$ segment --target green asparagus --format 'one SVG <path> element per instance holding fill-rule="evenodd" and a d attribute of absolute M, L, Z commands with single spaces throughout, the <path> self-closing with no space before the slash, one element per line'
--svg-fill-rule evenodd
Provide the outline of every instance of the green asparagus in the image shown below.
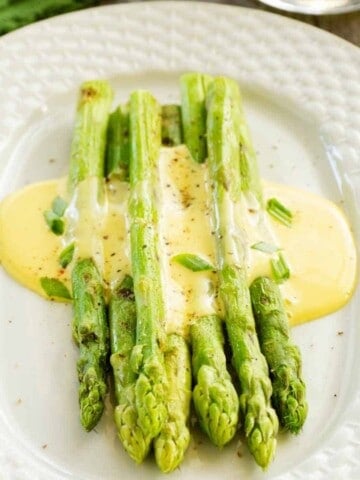
<path fill-rule="evenodd" d="M 108 352 L 108 328 L 106 319 L 104 293 L 101 275 L 93 258 L 77 258 L 72 273 L 73 304 L 74 312 L 73 335 L 79 345 L 78 375 L 80 384 L 79 391 L 80 415 L 82 424 L 87 431 L 91 430 L 96 424 L 100 418 L 104 407 L 104 398 L 106 391 L 105 375 L 106 371 L 106 360 Z M 94 176 L 102 181 L 104 166 L 105 142 L 109 111 L 113 94 L 110 86 L 104 81 L 93 81 L 82 84 L 78 106 L 75 130 L 71 148 L 70 168 L 68 185 L 70 194 L 76 194 L 76 189 L 79 183 L 87 178 Z M 83 213 L 79 211 L 80 218 Z"/>
<path fill-rule="evenodd" d="M 206 90 L 212 79 L 210 76 L 198 73 L 188 73 L 181 76 L 180 80 L 181 98 L 181 110 L 184 136 L 184 140 L 194 160 L 200 163 L 204 162 L 207 156 L 206 133 L 206 108 L 205 104 Z"/>
<path fill-rule="evenodd" d="M 127 106 L 119 106 L 115 111 L 110 114 L 107 134 L 106 155 L 106 176 L 116 175 L 122 179 L 126 179 L 128 176 L 129 154 L 129 116 Z"/>
<path fill-rule="evenodd" d="M 135 387 L 135 400 L 138 417 L 138 422 L 144 433 L 154 438 L 160 433 L 166 418 L 166 374 L 162 349 L 165 338 L 165 322 L 164 303 L 160 271 L 158 247 L 158 216 L 154 186 L 156 178 L 155 170 L 161 144 L 161 124 L 160 107 L 152 95 L 145 91 L 136 91 L 130 97 L 130 189 L 129 212 L 131 257 L 137 315 L 137 331 L 136 344 L 132 353 L 132 364 L 138 375 Z"/>
<path fill-rule="evenodd" d="M 288 321 L 279 289 L 275 282 L 266 277 L 259 277 L 252 284 L 250 288 L 251 297 L 260 344 L 269 366 L 273 385 L 273 403 L 278 413 L 281 424 L 289 431 L 296 434 L 301 430 L 307 415 L 307 405 L 305 397 L 305 385 L 301 377 L 301 357 L 299 349 L 291 342 Z"/>
<path fill-rule="evenodd" d="M 162 126 L 161 130 L 162 138 L 162 144 L 165 146 L 171 146 L 169 147 L 180 145 L 182 142 L 182 133 L 181 112 L 181 108 L 177 105 L 164 105 L 161 112 L 162 118 Z"/>
<path fill-rule="evenodd" d="M 168 386 L 166 400 L 167 398 L 167 419 L 159 435 L 154 442 L 155 457 L 158 465 L 161 470 L 166 473 L 173 471 L 181 462 L 188 447 L 190 440 L 190 433 L 187 425 L 189 417 L 191 394 L 191 370 L 189 350 L 185 340 L 180 336 L 174 333 L 169 335 L 167 338 L 165 350 L 165 365 L 166 369 Z"/>
<path fill-rule="evenodd" d="M 106 389 L 105 377 L 108 349 L 108 330 L 105 309 L 104 295 L 101 277 L 95 264 L 92 259 L 77 260 L 72 273 L 72 282 L 74 313 L 74 336 L 79 344 L 80 352 L 77 366 L 80 385 L 79 390 L 80 416 L 83 427 L 88 431 L 95 427 L 103 412 Z"/>
<path fill-rule="evenodd" d="M 136 309 L 133 288 L 133 282 L 131 277 L 125 276 L 123 280 L 116 285 L 112 292 L 109 307 L 110 335 L 111 345 L 111 354 L 110 361 L 113 371 L 115 389 L 115 393 L 117 405 L 115 409 L 115 420 L 117 427 L 119 437 L 125 449 L 128 453 L 137 463 L 141 463 L 146 456 L 149 450 L 151 442 L 151 437 L 144 434 L 138 423 L 138 418 L 135 403 L 135 393 L 136 375 L 131 366 L 131 354 L 132 350 L 135 345 L 136 335 Z"/>
<path fill-rule="evenodd" d="M 270 403 L 272 389 L 267 364 L 261 352 L 256 332 L 246 274 L 245 255 L 241 225 L 236 213 L 241 196 L 241 184 L 239 139 L 240 98 L 237 84 L 229 79 L 217 77 L 209 87 L 207 95 L 207 126 L 208 160 L 210 174 L 217 254 L 219 273 L 220 294 L 225 308 L 225 320 L 233 355 L 233 362 L 240 381 L 241 392 L 240 399 L 240 409 L 244 419 L 245 434 L 249 448 L 256 461 L 261 467 L 266 468 L 273 458 L 276 446 L 276 437 L 278 429 L 278 419 Z"/>
<path fill-rule="evenodd" d="M 226 360 L 223 348 L 224 341 L 221 319 L 215 315 L 202 316 L 191 325 L 190 331 L 193 354 L 193 371 L 196 383 L 193 393 L 194 406 L 200 421 L 200 425 L 215 445 L 222 447 L 232 439 L 236 431 L 238 420 L 239 403 L 237 394 L 226 367 Z"/>
<path fill-rule="evenodd" d="M 287 317 L 284 308 L 280 290 L 274 282 L 267 278 L 261 277 L 254 282 L 250 288 L 251 298 L 255 315 L 256 326 L 261 348 L 269 366 L 273 387 L 273 402 L 281 424 L 292 433 L 298 433 L 302 427 L 307 415 L 307 405 L 305 397 L 306 390 L 305 385 L 301 378 L 301 355 L 299 350 L 291 341 Z M 242 189 L 253 194 L 259 202 L 261 207 L 264 208 L 260 177 L 257 165 L 256 157 L 246 123 L 245 117 L 242 111 L 239 126 L 243 133 L 240 137 L 240 151 L 243 155 L 243 166 L 241 170 Z M 267 204 L 267 209 L 277 213 L 277 218 L 289 226 L 291 223 L 292 213 L 275 199 L 271 199 L 273 203 Z M 282 267 L 281 272 L 277 274 L 279 281 L 286 279 L 290 274 L 285 261 L 280 253 L 279 260 L 272 260 L 272 265 L 278 265 Z M 247 156 L 243 152 L 248 152 Z"/>

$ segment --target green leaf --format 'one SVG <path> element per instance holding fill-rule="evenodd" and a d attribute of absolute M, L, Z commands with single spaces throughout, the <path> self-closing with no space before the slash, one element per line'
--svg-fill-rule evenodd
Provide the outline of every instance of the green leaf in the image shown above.
<path fill-rule="evenodd" d="M 64 231 L 64 221 L 57 215 L 52 211 L 49 210 L 44 212 L 44 217 L 47 224 L 52 232 L 57 235 L 62 235 Z"/>
<path fill-rule="evenodd" d="M 196 255 L 192 254 L 185 253 L 183 254 L 179 254 L 173 257 L 172 256 L 172 260 L 178 263 L 192 271 L 197 272 L 202 271 L 215 270 L 214 266 L 202 258 Z"/>
<path fill-rule="evenodd" d="M 288 209 L 275 198 L 272 198 L 268 200 L 267 205 L 267 211 L 270 215 L 281 223 L 288 227 L 291 227 L 292 223 L 293 216 L 292 212 Z"/>
<path fill-rule="evenodd" d="M 67 207 L 67 203 L 64 199 L 59 196 L 58 196 L 53 200 L 52 205 L 52 210 L 58 217 L 62 217 L 64 214 Z"/>
<path fill-rule="evenodd" d="M 59 262 L 62 267 L 65 268 L 70 264 L 73 258 L 75 246 L 75 243 L 73 242 L 63 249 L 59 257 Z"/>
<path fill-rule="evenodd" d="M 282 283 L 286 280 L 290 278 L 290 270 L 282 254 L 280 252 L 277 259 L 272 259 L 271 262 L 271 267 L 272 273 L 274 278 L 277 283 Z"/>
<path fill-rule="evenodd" d="M 40 282 L 41 286 L 47 295 L 52 298 L 54 297 L 68 299 L 72 298 L 70 293 L 67 287 L 59 280 L 55 278 L 45 277 L 41 277 Z"/>
<path fill-rule="evenodd" d="M 280 249 L 278 247 L 272 244 L 267 243 L 262 241 L 261 241 L 257 243 L 256 243 L 251 246 L 251 249 L 257 250 L 262 252 L 271 254 L 276 252 Z"/>

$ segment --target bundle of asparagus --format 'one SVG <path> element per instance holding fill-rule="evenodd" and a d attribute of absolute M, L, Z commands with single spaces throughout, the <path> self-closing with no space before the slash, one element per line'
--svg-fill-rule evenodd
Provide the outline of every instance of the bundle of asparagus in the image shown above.
<path fill-rule="evenodd" d="M 252 195 L 263 210 L 262 190 L 254 151 L 244 117 L 239 89 L 235 81 L 222 77 L 213 78 L 200 74 L 186 74 L 181 79 L 182 105 L 161 107 L 148 91 L 136 91 L 131 95 L 129 104 L 109 115 L 112 93 L 107 82 L 87 82 L 82 87 L 72 148 L 69 177 L 69 191 L 75 196 L 80 183 L 92 177 L 98 178 L 100 191 L 104 175 L 118 175 L 124 182 L 129 178 L 130 198 L 128 208 L 131 256 L 131 274 L 119 279 L 109 293 L 110 340 L 106 316 L 102 266 L 97 258 L 76 256 L 72 272 L 74 315 L 73 334 L 81 350 L 78 364 L 80 415 L 84 429 L 90 430 L 96 425 L 105 406 L 107 358 L 110 348 L 116 398 L 115 419 L 119 437 L 126 451 L 138 463 L 142 462 L 153 445 L 157 464 L 164 473 L 174 470 L 182 460 L 191 438 L 188 426 L 191 397 L 201 426 L 215 445 L 222 447 L 235 436 L 240 416 L 250 452 L 261 467 L 267 468 L 274 455 L 279 418 L 282 425 L 294 434 L 300 431 L 307 413 L 299 350 L 291 342 L 288 324 L 279 289 L 271 279 L 260 276 L 249 288 L 246 270 L 246 250 L 242 223 L 236 213 L 243 195 Z M 156 192 L 158 163 L 161 144 L 171 146 L 181 144 L 183 136 L 195 162 L 207 162 L 211 187 L 211 206 L 216 244 L 217 271 L 220 296 L 225 308 L 225 325 L 231 348 L 233 365 L 239 381 L 238 394 L 227 368 L 224 342 L 223 321 L 216 315 L 201 316 L 192 321 L 189 340 L 176 333 L 167 333 L 166 322 L 167 307 L 160 265 L 159 217 Z M 192 350 L 192 368 L 195 385 L 191 396 L 191 369 L 189 342 Z M 106 169 L 104 158 L 107 131 Z"/>

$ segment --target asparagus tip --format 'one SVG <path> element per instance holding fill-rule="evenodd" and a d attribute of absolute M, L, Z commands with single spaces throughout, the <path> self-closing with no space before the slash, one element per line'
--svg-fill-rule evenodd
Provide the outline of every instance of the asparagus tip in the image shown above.
<path fill-rule="evenodd" d="M 305 397 L 305 386 L 303 382 L 297 379 L 290 386 L 290 392 L 287 397 L 285 402 L 282 414 L 280 417 L 283 425 L 288 431 L 296 435 L 300 432 L 303 426 L 306 419 L 308 410 L 308 406 Z"/>
<path fill-rule="evenodd" d="M 95 427 L 102 415 L 104 408 L 104 398 L 106 391 L 106 385 L 98 376 L 94 368 L 89 368 L 88 370 L 81 380 L 79 391 L 80 417 L 81 423 L 86 431 L 90 431 Z"/>
<path fill-rule="evenodd" d="M 90 401 L 86 398 L 80 401 L 80 417 L 81 423 L 85 430 L 89 432 L 94 428 L 100 419 L 103 412 L 103 405 L 101 402 L 97 402 L 94 404 L 88 402 Z"/>
<path fill-rule="evenodd" d="M 193 392 L 195 408 L 199 417 L 202 428 L 208 435 L 213 444 L 221 448 L 229 442 L 235 434 L 238 420 L 238 411 L 239 405 L 237 393 L 230 380 L 220 378 L 215 368 L 205 365 L 200 368 L 198 375 L 198 383 Z"/>
<path fill-rule="evenodd" d="M 145 434 L 137 424 L 137 414 L 134 406 L 128 405 L 119 405 L 115 408 L 114 417 L 118 432 L 118 436 L 125 450 L 134 461 L 139 464 L 143 462 L 149 452 L 151 441 L 151 437 Z"/>
<path fill-rule="evenodd" d="M 274 438 L 269 440 L 269 441 L 265 443 L 261 443 L 256 449 L 251 452 L 257 464 L 265 471 L 267 470 L 274 457 L 276 448 L 277 440 Z"/>
<path fill-rule="evenodd" d="M 154 445 L 156 462 L 158 466 L 163 473 L 169 473 L 176 469 L 182 461 L 190 441 L 190 433 L 187 427 L 184 428 L 183 422 L 177 423 L 174 421 L 166 424 L 160 435 L 156 440 Z"/>

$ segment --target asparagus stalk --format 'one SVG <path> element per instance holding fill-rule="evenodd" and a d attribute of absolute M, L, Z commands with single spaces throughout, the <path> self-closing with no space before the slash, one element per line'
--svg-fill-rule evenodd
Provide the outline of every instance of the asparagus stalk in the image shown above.
<path fill-rule="evenodd" d="M 171 146 L 169 147 L 180 145 L 182 142 L 182 131 L 181 114 L 181 110 L 180 106 L 176 105 L 164 105 L 161 112 L 162 118 L 161 132 L 162 138 L 162 144 L 165 146 Z"/>
<path fill-rule="evenodd" d="M 256 322 L 256 326 L 261 348 L 269 366 L 273 385 L 273 403 L 283 427 L 295 434 L 300 431 L 306 419 L 308 409 L 306 399 L 306 388 L 301 376 L 301 355 L 299 350 L 292 342 L 290 338 L 290 330 L 280 290 L 274 282 L 267 278 L 261 277 L 254 281 L 250 289 L 251 298 Z M 263 195 L 256 157 L 240 100 L 239 130 L 240 134 L 240 167 L 243 192 L 254 196 L 263 208 Z"/>
<path fill-rule="evenodd" d="M 213 214 L 215 229 L 219 275 L 220 293 L 225 309 L 225 320 L 233 355 L 233 361 L 240 383 L 241 390 L 240 401 L 240 409 L 244 419 L 245 434 L 249 448 L 256 461 L 261 467 L 266 468 L 273 458 L 276 446 L 276 437 L 278 429 L 278 419 L 270 403 L 272 389 L 267 364 L 261 352 L 256 332 L 246 275 L 245 254 L 240 222 L 236 215 L 241 195 L 241 178 L 239 166 L 240 159 L 239 142 L 239 93 L 237 84 L 232 80 L 219 77 L 210 85 L 207 96 L 207 126 L 208 158 L 212 192 Z"/>
<path fill-rule="evenodd" d="M 245 117 L 242 105 L 241 93 L 239 91 L 239 99 L 237 123 L 237 127 L 239 135 L 240 161 L 241 184 L 241 188 L 244 194 L 251 195 L 256 199 L 260 206 L 263 204 L 263 195 L 261 181 L 254 147 L 252 142 L 250 132 Z"/>
<path fill-rule="evenodd" d="M 137 332 L 136 343 L 132 355 L 132 363 L 138 374 L 135 387 L 135 400 L 138 417 L 138 423 L 145 435 L 149 435 L 154 439 L 160 432 L 166 418 L 166 375 L 162 350 L 165 337 L 164 318 L 164 304 L 159 262 L 157 222 L 158 218 L 154 186 L 156 175 L 155 169 L 161 143 L 161 128 L 160 107 L 152 95 L 145 91 L 136 91 L 130 97 L 130 190 L 129 211 L 131 256 L 137 315 Z"/>
<path fill-rule="evenodd" d="M 133 282 L 131 277 L 125 276 L 123 280 L 117 284 L 113 290 L 109 305 L 110 336 L 111 346 L 111 354 L 110 361 L 113 371 L 115 389 L 115 393 L 117 404 L 114 415 L 119 437 L 125 449 L 128 453 L 137 463 L 141 463 L 148 453 L 151 442 L 150 436 L 144 434 L 138 423 L 138 417 L 135 402 L 135 393 L 136 375 L 131 366 L 131 354 L 132 350 L 135 345 L 136 335 L 136 309 L 133 288 Z"/>
<path fill-rule="evenodd" d="M 100 418 L 104 407 L 104 398 L 106 391 L 105 375 L 108 350 L 108 328 L 106 320 L 104 294 L 101 276 L 93 258 L 77 258 L 72 273 L 73 304 L 74 312 L 73 335 L 79 345 L 78 375 L 80 384 L 79 389 L 80 417 L 82 425 L 88 431 L 94 427 Z M 108 114 L 112 98 L 112 90 L 106 81 L 93 81 L 82 84 L 78 105 L 75 130 L 71 148 L 71 153 L 69 179 L 69 193 L 74 193 L 79 183 L 87 178 L 94 176 L 102 180 L 103 174 L 106 131 L 108 119 Z M 83 212 L 79 211 L 80 217 Z"/>
<path fill-rule="evenodd" d="M 116 175 L 123 179 L 127 178 L 128 174 L 129 156 L 129 115 L 127 110 L 127 106 L 118 106 L 118 108 L 110 114 L 107 133 L 106 156 L 106 176 Z"/>
<path fill-rule="evenodd" d="M 198 318 L 190 327 L 190 331 L 193 353 L 193 372 L 197 382 L 193 392 L 193 398 L 195 409 L 200 421 L 201 426 L 215 445 L 222 447 L 232 439 L 235 434 L 238 421 L 239 400 L 226 367 L 226 360 L 223 348 L 224 340 L 221 320 L 215 314 Z"/>
<path fill-rule="evenodd" d="M 296 434 L 301 430 L 307 415 L 307 405 L 305 397 L 305 385 L 301 377 L 301 356 L 298 347 L 294 345 L 290 338 L 290 330 L 279 287 L 270 279 L 266 277 L 259 277 L 252 284 L 250 288 L 251 297 L 261 348 L 267 360 L 270 369 L 273 386 L 273 402 L 281 423 L 289 431 Z"/>
<path fill-rule="evenodd" d="M 167 338 L 165 350 L 165 365 L 167 376 L 168 387 L 167 392 L 167 419 L 159 435 L 154 442 L 154 448 L 156 461 L 160 469 L 165 473 L 173 471 L 181 462 L 188 447 L 190 440 L 190 433 L 187 425 L 189 417 L 191 394 L 191 370 L 189 350 L 185 340 L 180 336 L 174 333 L 169 335 Z"/>
<path fill-rule="evenodd" d="M 200 163 L 204 162 L 207 155 L 206 132 L 206 109 L 205 100 L 207 87 L 211 83 L 212 79 L 210 76 L 198 73 L 188 73 L 181 76 L 180 80 L 181 98 L 181 110 L 184 136 L 184 140 L 194 160 Z"/>

